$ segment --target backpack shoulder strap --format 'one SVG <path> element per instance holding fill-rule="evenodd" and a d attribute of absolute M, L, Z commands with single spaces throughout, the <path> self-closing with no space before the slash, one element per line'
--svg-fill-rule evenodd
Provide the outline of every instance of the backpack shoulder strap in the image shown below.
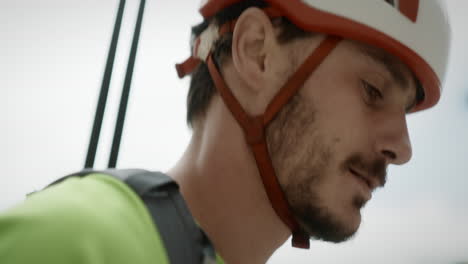
<path fill-rule="evenodd" d="M 195 222 L 183 198 L 180 193 L 177 183 L 168 176 L 159 172 L 153 172 L 137 169 L 130 169 L 122 170 L 110 169 L 112 170 L 99 171 L 85 170 L 62 178 L 54 182 L 50 186 L 56 184 L 70 177 L 74 177 L 78 176 L 83 177 L 95 173 L 100 173 L 112 176 L 123 181 L 141 198 L 148 210 L 156 227 L 160 234 L 165 246 L 171 264 L 197 264 L 202 263 L 207 264 L 216 262 L 215 252 L 208 238 Z"/>

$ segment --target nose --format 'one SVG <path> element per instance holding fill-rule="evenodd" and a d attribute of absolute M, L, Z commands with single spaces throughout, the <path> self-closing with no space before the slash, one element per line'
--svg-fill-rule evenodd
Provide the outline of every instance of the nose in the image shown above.
<path fill-rule="evenodd" d="M 380 122 L 381 125 L 378 133 L 377 150 L 378 153 L 384 157 L 388 164 L 401 165 L 408 162 L 411 158 L 412 154 L 412 150 L 411 143 L 409 137 L 406 119 L 406 115 L 404 114 L 393 115 L 392 117 L 387 116 L 384 122 Z"/>

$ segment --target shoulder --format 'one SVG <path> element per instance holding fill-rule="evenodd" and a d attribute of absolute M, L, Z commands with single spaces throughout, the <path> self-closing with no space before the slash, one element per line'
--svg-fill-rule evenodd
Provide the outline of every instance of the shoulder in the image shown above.
<path fill-rule="evenodd" d="M 167 263 L 166 255 L 158 233 L 141 201 L 125 184 L 109 176 L 97 174 L 83 178 L 72 178 L 38 193 L 34 194 L 21 205 L 0 216 L 0 246 L 0 259 L 0 263 L 9 263 L 7 255 L 15 259 L 14 263 L 29 263 L 28 260 L 41 259 L 46 263 L 146 263 L 150 259 L 159 263 Z M 19 261 L 19 258 L 26 258 L 24 262 Z"/>

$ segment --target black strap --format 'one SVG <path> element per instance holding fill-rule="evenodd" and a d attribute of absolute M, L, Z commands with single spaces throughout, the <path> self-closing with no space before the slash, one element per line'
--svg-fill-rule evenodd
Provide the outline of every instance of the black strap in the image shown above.
<path fill-rule="evenodd" d="M 85 163 L 85 169 L 93 168 L 101 131 L 104 114 L 106 106 L 115 57 L 125 5 L 126 0 L 120 0 L 118 11 L 108 55 L 103 79 L 97 106 L 91 135 Z M 128 102 L 130 94 L 130 90 L 137 51 L 145 7 L 146 0 L 140 0 L 140 4 L 132 42 L 125 78 L 120 101 L 118 114 L 114 132 L 113 140 L 109 159 L 108 168 L 115 168 L 117 163 L 118 156 L 123 130 Z"/>
<path fill-rule="evenodd" d="M 106 106 L 110 82 L 111 80 L 116 51 L 121 27 L 125 4 L 126 0 L 120 0 L 118 11 L 116 18 L 114 29 L 106 63 L 105 70 L 102 83 L 99 97 L 96 109 L 94 121 L 91 135 L 87 154 L 85 164 L 85 168 L 93 168 L 98 144 L 105 110 Z"/>
<path fill-rule="evenodd" d="M 130 90 L 137 51 L 141 29 L 144 12 L 145 4 L 146 0 L 140 0 L 140 3 L 137 20 L 135 27 L 132 43 L 131 49 L 130 53 L 123 87 L 121 97 L 117 119 L 114 134 L 108 166 L 108 168 L 115 168 L 117 163 L 118 155 L 122 136 L 128 102 L 130 94 Z"/>
<path fill-rule="evenodd" d="M 62 178 L 54 182 L 50 186 L 69 178 L 78 176 L 83 177 L 94 173 L 98 173 L 110 175 L 123 181 L 130 186 L 133 191 L 142 199 L 152 217 L 153 221 L 159 232 L 166 248 L 166 250 L 171 264 L 202 264 L 216 263 L 215 252 L 210 241 L 204 233 L 196 224 L 183 198 L 180 194 L 178 184 L 168 176 L 162 173 L 136 169 L 116 170 L 112 170 L 98 171 L 86 170 Z"/>

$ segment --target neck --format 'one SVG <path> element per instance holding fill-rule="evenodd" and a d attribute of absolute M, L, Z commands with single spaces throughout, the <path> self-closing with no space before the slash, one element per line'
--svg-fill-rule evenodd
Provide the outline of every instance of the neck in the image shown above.
<path fill-rule="evenodd" d="M 190 144 L 180 161 L 167 173 L 179 183 L 183 195 L 193 215 L 203 229 L 211 239 L 217 251 L 227 263 L 265 263 L 275 250 L 285 242 L 290 235 L 290 231 L 281 221 L 272 208 L 266 194 L 253 156 L 244 140 L 243 132 L 219 98 L 214 98 L 209 110 L 210 118 L 205 120 L 202 128 L 195 131 Z"/>

